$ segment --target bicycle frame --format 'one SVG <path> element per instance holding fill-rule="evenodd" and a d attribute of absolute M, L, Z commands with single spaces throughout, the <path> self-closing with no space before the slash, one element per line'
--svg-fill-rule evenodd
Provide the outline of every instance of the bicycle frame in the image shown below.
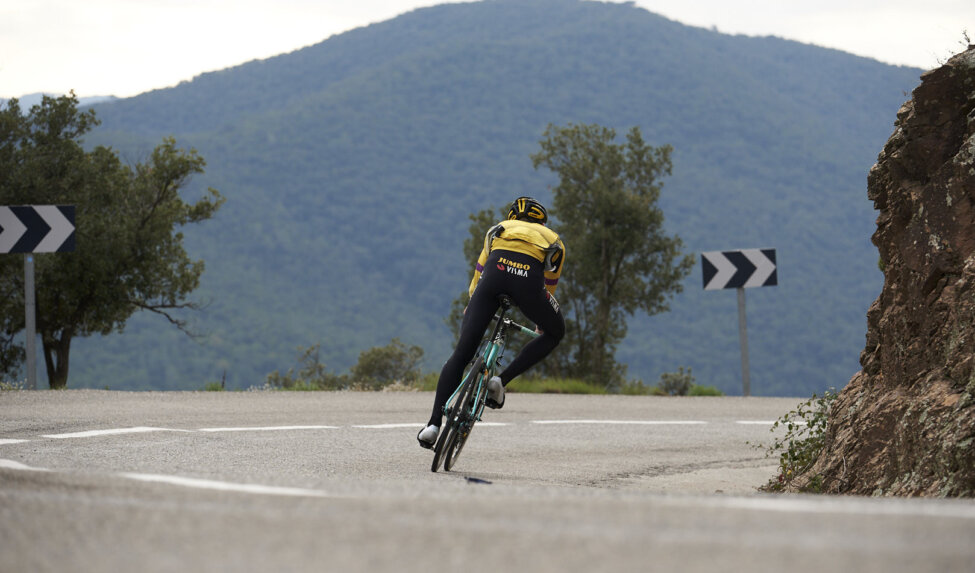
<path fill-rule="evenodd" d="M 486 346 L 475 355 L 475 360 L 479 356 L 484 358 L 484 368 L 478 375 L 474 391 L 475 401 L 472 410 L 475 414 L 474 421 L 480 421 L 484 406 L 484 400 L 486 392 L 482 392 L 487 380 L 496 374 L 499 363 L 506 346 L 508 329 L 513 327 L 533 337 L 539 336 L 535 331 L 512 321 L 506 315 L 512 304 L 508 298 L 504 296 L 501 302 L 500 311 L 494 318 L 496 324 L 493 333 Z M 444 408 L 444 414 L 448 414 L 449 405 L 452 403 L 465 384 L 461 383 L 448 400 Z"/>

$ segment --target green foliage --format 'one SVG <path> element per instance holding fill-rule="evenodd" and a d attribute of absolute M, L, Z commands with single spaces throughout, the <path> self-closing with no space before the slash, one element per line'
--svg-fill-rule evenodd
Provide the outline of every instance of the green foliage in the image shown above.
<path fill-rule="evenodd" d="M 802 474 L 812 467 L 825 446 L 826 434 L 830 407 L 838 394 L 831 389 L 824 392 L 822 396 L 813 395 L 813 397 L 799 404 L 797 408 L 779 418 L 771 428 L 772 433 L 783 427 L 786 432 L 783 436 L 776 436 L 769 446 L 757 446 L 765 450 L 767 457 L 778 455 L 779 461 L 779 475 L 762 488 L 766 491 L 781 491 L 790 485 Z M 807 480 L 801 491 L 812 493 L 820 492 L 822 485 L 822 476 L 811 476 Z"/>
<path fill-rule="evenodd" d="M 220 392 L 225 391 L 224 385 L 219 382 L 209 382 L 205 384 L 205 385 L 203 390 L 207 392 Z"/>
<path fill-rule="evenodd" d="M 685 396 L 689 394 L 694 385 L 694 379 L 690 366 L 685 373 L 684 366 L 680 366 L 677 372 L 661 374 L 658 388 L 666 395 L 672 395 Z"/>
<path fill-rule="evenodd" d="M 393 338 L 389 345 L 376 347 L 361 352 L 358 361 L 349 374 L 339 375 L 329 372 L 326 366 L 321 359 L 321 343 L 305 348 L 299 346 L 298 369 L 292 368 L 282 375 L 277 369 L 266 377 L 264 385 L 275 389 L 304 391 L 321 390 L 379 390 L 393 385 L 416 386 L 421 379 L 420 363 L 424 351 L 418 346 L 407 346 L 397 338 Z"/>
<path fill-rule="evenodd" d="M 378 390 L 394 384 L 405 385 L 413 385 L 421 378 L 420 363 L 424 353 L 423 349 L 418 346 L 407 346 L 397 338 L 393 338 L 390 344 L 382 347 L 376 347 L 362 352 L 357 363 L 351 370 L 351 378 L 354 384 L 358 389 L 371 390 Z"/>
<path fill-rule="evenodd" d="M 307 347 L 298 347 L 298 371 L 291 367 L 285 374 L 281 374 L 276 369 L 265 378 L 265 385 L 275 389 L 300 391 L 317 390 L 339 390 L 348 387 L 349 383 L 348 377 L 333 374 L 328 371 L 320 356 L 320 343 Z"/>
<path fill-rule="evenodd" d="M 656 386 L 649 386 L 637 380 L 623 382 L 619 388 L 619 393 L 623 395 L 647 395 L 662 396 L 666 394 Z"/>
<path fill-rule="evenodd" d="M 437 387 L 439 379 L 439 372 L 433 372 L 422 375 L 414 384 L 414 389 L 418 391 L 435 391 Z"/>
<path fill-rule="evenodd" d="M 594 384 L 582 379 L 551 378 L 545 377 L 523 378 L 516 379 L 506 387 L 506 392 L 521 393 L 562 394 L 607 394 L 605 386 Z"/>
<path fill-rule="evenodd" d="M 75 204 L 77 250 L 72 253 L 51 253 L 35 255 L 37 332 L 41 337 L 50 388 L 65 388 L 68 380 L 69 352 L 73 338 L 122 331 L 131 314 L 143 309 L 163 316 L 182 330 L 186 323 L 176 312 L 199 307 L 185 299 L 197 288 L 205 264 L 190 259 L 183 246 L 183 235 L 176 228 L 210 219 L 224 200 L 214 188 L 196 203 L 184 203 L 179 193 L 193 175 L 204 173 L 205 161 L 195 150 L 179 150 L 173 139 L 167 139 L 153 150 L 148 160 L 131 167 L 122 164 L 114 151 L 100 146 L 85 152 L 81 138 L 98 123 L 92 110 L 78 111 L 75 95 L 44 99 L 24 116 L 13 99 L 0 114 L 0 204 Z M 8 256 L 0 262 L 0 323 L 7 334 L 23 329 L 23 272 L 15 272 L 18 261 Z M 6 368 L 10 368 L 9 344 L 3 358 Z"/>
<path fill-rule="evenodd" d="M 654 147 L 646 144 L 638 127 L 633 127 L 627 134 L 625 143 L 616 143 L 616 131 L 596 124 L 559 127 L 549 124 L 541 143 L 541 151 L 531 156 L 534 167 L 545 166 L 559 176 L 559 185 L 553 189 L 556 223 L 552 225 L 566 241 L 567 261 L 563 276 L 560 300 L 566 316 L 566 334 L 561 351 L 554 353 L 555 364 L 551 369 L 612 387 L 622 383 L 626 371 L 615 361 L 616 349 L 626 333 L 626 317 L 640 311 L 649 315 L 667 311 L 669 299 L 683 290 L 682 280 L 689 274 L 694 261 L 694 255 L 682 255 L 683 243 L 679 237 L 667 235 L 663 227 L 664 215 L 658 204 L 662 185 L 659 179 L 671 173 L 671 146 Z"/>
<path fill-rule="evenodd" d="M 721 390 L 713 386 L 708 386 L 692 385 L 688 394 L 690 396 L 713 396 L 717 397 L 726 395 Z"/>
<path fill-rule="evenodd" d="M 26 386 L 26 380 L 14 381 L 10 381 L 0 380 L 0 391 L 15 391 L 24 390 Z"/>

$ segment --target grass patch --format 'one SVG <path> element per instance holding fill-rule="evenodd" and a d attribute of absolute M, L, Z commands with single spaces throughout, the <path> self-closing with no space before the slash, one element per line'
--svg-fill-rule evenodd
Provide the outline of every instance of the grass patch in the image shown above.
<path fill-rule="evenodd" d="M 588 383 L 582 380 L 576 379 L 538 378 L 529 378 L 527 379 L 517 379 L 507 386 L 506 391 L 514 393 L 568 394 L 607 394 L 606 388 Z"/>

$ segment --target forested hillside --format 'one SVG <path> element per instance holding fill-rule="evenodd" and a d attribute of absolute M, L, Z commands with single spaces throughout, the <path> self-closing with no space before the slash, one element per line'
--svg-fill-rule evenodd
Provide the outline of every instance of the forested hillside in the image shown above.
<path fill-rule="evenodd" d="M 199 150 L 208 161 L 207 174 L 193 183 L 218 188 L 228 201 L 214 221 L 187 232 L 187 249 L 208 264 L 198 295 L 210 305 L 192 321 L 203 337 L 193 342 L 155 316 L 136 316 L 123 334 L 77 341 L 69 385 L 114 388 L 195 389 L 226 374 L 228 387 L 259 385 L 267 373 L 295 365 L 296 348 L 321 342 L 324 361 L 334 371 L 345 371 L 365 349 L 399 339 L 426 348 L 428 370 L 437 369 L 450 350 L 451 336 L 443 322 L 452 299 L 468 284 L 470 263 L 461 256 L 470 212 L 504 204 L 520 193 L 547 199 L 556 180 L 550 173 L 533 171 L 530 159 L 547 124 L 596 123 L 624 131 L 637 124 L 650 145 L 673 145 L 673 175 L 665 179 L 661 201 L 668 231 L 680 235 L 689 252 L 761 247 L 778 249 L 779 286 L 747 291 L 753 394 L 802 395 L 845 383 L 857 369 L 866 330 L 865 312 L 883 284 L 871 239 L 875 215 L 866 196 L 866 175 L 892 130 L 897 109 L 919 81 L 921 70 L 892 66 L 836 51 L 773 38 L 732 36 L 676 23 L 633 6 L 568 0 L 482 2 L 431 7 L 346 33 L 299 51 L 200 76 L 175 87 L 94 106 L 102 122 L 86 143 L 111 145 L 132 161 L 143 157 L 168 134 Z M 690 366 L 699 384 L 714 385 L 733 395 L 741 391 L 735 291 L 703 292 L 699 267 L 665 315 L 631 318 L 629 334 L 618 356 L 633 377 L 654 384 L 661 373 Z"/>

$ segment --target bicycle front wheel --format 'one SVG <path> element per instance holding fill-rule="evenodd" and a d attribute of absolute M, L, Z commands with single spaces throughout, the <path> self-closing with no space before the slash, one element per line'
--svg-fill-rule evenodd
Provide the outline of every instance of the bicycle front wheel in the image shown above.
<path fill-rule="evenodd" d="M 453 402 L 447 410 L 443 432 L 435 447 L 435 457 L 430 471 L 437 472 L 442 460 L 445 470 L 449 471 L 453 466 L 463 446 L 476 418 L 473 410 L 475 389 L 483 367 L 483 358 L 478 357 L 466 374 Z"/>

